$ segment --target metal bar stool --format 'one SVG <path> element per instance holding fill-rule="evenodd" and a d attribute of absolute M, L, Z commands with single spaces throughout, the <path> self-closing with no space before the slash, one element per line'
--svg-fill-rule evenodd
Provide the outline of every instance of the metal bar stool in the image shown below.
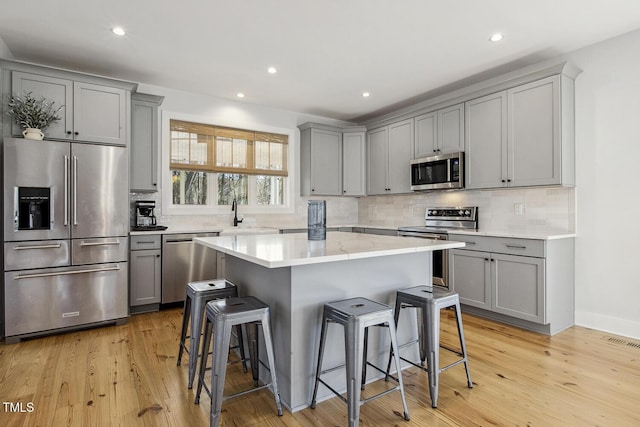
<path fill-rule="evenodd" d="M 467 377 L 468 387 L 472 388 L 473 384 L 471 379 L 464 336 L 458 293 L 427 285 L 398 290 L 396 300 L 394 318 L 397 323 L 401 308 L 421 308 L 422 319 L 418 321 L 420 330 L 419 339 L 403 344 L 400 348 L 419 342 L 421 364 L 419 365 L 402 357 L 399 358 L 413 365 L 428 373 L 431 400 L 433 409 L 437 407 L 439 374 L 448 369 L 459 364 L 464 363 Z M 440 345 L 440 309 L 454 308 L 456 319 L 461 351 Z M 452 352 L 462 358 L 442 368 L 439 367 L 439 347 Z M 387 369 L 387 378 L 390 377 L 389 373 L 394 350 L 392 349 L 390 353 Z M 427 368 L 423 366 L 427 359 Z"/>
<path fill-rule="evenodd" d="M 282 416 L 282 406 L 276 376 L 275 358 L 270 325 L 270 315 L 269 306 L 255 297 L 246 297 L 212 301 L 206 304 L 206 319 L 202 354 L 195 403 L 199 403 L 200 395 L 203 386 L 211 399 L 210 426 L 217 426 L 220 419 L 222 401 L 228 399 L 270 387 L 275 397 L 278 416 Z M 231 395 L 223 396 L 231 330 L 235 326 L 239 327 L 244 324 L 252 324 L 247 326 L 250 343 L 249 347 L 254 384 L 254 388 Z M 258 387 L 259 372 L 259 364 L 263 364 L 258 357 L 258 328 L 260 324 L 262 328 L 269 366 L 264 365 L 271 373 L 271 382 L 262 386 Z M 213 340 L 211 384 L 210 390 L 204 383 L 204 378 L 206 370 L 207 351 L 213 334 Z"/>
<path fill-rule="evenodd" d="M 213 300 L 233 297 L 237 297 L 238 293 L 236 285 L 223 279 L 211 280 L 187 283 L 186 291 L 186 295 L 184 303 L 182 327 L 181 334 L 179 352 L 177 360 L 177 366 L 180 366 L 184 350 L 189 354 L 189 358 L 188 389 L 192 388 L 196 370 L 197 360 L 199 356 L 199 346 L 206 303 Z M 243 365 L 244 372 L 247 372 L 241 327 L 237 327 L 236 332 L 238 340 L 238 345 Z M 186 338 L 189 338 L 189 349 L 187 349 L 185 344 Z M 187 332 L 188 324 L 190 324 L 190 335 L 186 336 Z"/>
<path fill-rule="evenodd" d="M 354 298 L 345 300 L 324 304 L 318 361 L 311 407 L 315 409 L 318 386 L 321 383 L 348 404 L 349 427 L 358 427 L 360 406 L 370 401 L 394 391 L 400 391 L 404 410 L 404 419 L 409 421 L 409 414 L 405 398 L 403 383 L 400 375 L 397 380 L 398 385 L 365 400 L 361 400 L 361 385 L 364 386 L 367 365 L 374 367 L 382 373 L 386 372 L 367 361 L 366 352 L 366 344 L 368 340 L 368 326 L 388 326 L 391 340 L 391 348 L 398 354 L 396 330 L 391 307 L 363 298 Z M 343 326 L 345 334 L 346 364 L 347 394 L 346 399 L 319 377 L 324 374 L 346 366 L 342 365 L 322 371 L 322 363 L 327 331 L 328 322 L 334 322 Z M 400 372 L 400 362 L 396 358 L 396 367 Z"/>

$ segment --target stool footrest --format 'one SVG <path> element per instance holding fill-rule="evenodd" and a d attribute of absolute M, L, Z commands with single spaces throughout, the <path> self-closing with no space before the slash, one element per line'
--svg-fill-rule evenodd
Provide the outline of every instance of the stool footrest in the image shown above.
<path fill-rule="evenodd" d="M 342 396 L 342 394 L 337 391 L 323 380 L 319 378 L 318 377 L 318 382 L 322 384 L 326 387 L 344 402 L 347 403 L 348 403 L 347 399 L 346 398 Z"/>
<path fill-rule="evenodd" d="M 375 395 L 365 399 L 361 399 L 360 404 L 362 405 L 376 399 L 380 397 L 382 397 L 392 392 L 398 391 L 399 389 L 399 385 L 392 388 L 383 391 Z"/>

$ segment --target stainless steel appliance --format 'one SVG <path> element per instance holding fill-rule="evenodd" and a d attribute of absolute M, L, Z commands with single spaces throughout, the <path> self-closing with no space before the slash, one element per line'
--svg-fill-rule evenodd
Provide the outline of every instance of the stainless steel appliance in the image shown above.
<path fill-rule="evenodd" d="M 128 293 L 127 268 L 129 219 L 128 208 L 128 160 L 126 147 L 96 145 L 92 144 L 5 138 L 3 143 L 4 161 L 4 295 L 5 335 L 10 342 L 26 336 L 124 319 L 128 316 Z"/>
<path fill-rule="evenodd" d="M 133 231 L 143 231 L 166 230 L 168 226 L 163 226 L 157 225 L 155 213 L 155 209 L 156 205 L 154 200 L 150 200 L 135 201 L 135 224 L 132 228 Z"/>
<path fill-rule="evenodd" d="M 188 233 L 183 234 L 164 234 L 162 241 L 162 304 L 184 301 L 187 283 L 195 281 L 209 280 L 217 278 L 217 251 L 196 243 L 192 240 L 197 237 L 214 237 L 220 235 L 217 233 Z"/>
<path fill-rule="evenodd" d="M 474 230 L 478 228 L 478 207 L 447 207 L 443 208 L 427 208 L 425 211 L 425 226 L 404 226 L 398 228 L 398 236 L 423 238 L 437 240 L 448 240 L 448 231 L 457 229 Z M 449 288 L 448 279 L 448 250 L 433 251 L 433 273 L 432 284 Z"/>
<path fill-rule="evenodd" d="M 464 152 L 456 152 L 412 160 L 410 163 L 411 173 L 411 190 L 459 189 L 464 187 Z"/>

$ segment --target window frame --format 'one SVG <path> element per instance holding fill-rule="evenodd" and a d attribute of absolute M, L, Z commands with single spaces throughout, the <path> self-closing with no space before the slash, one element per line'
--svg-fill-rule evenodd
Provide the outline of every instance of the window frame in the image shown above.
<path fill-rule="evenodd" d="M 294 212 L 295 171 L 294 164 L 294 143 L 296 134 L 295 129 L 274 127 L 245 122 L 232 122 L 196 116 L 163 110 L 161 124 L 161 157 L 160 161 L 161 181 L 161 202 L 163 215 L 193 215 L 226 214 L 230 212 L 230 205 L 217 205 L 217 196 L 218 186 L 217 173 L 208 173 L 208 184 L 209 192 L 207 199 L 214 204 L 202 205 L 173 205 L 170 163 L 170 120 L 178 120 L 231 128 L 250 129 L 257 132 L 283 134 L 288 136 L 287 153 L 288 175 L 285 179 L 283 205 L 258 205 L 255 186 L 256 182 L 255 175 L 249 175 L 249 187 L 248 192 L 249 204 L 240 206 L 240 215 L 251 214 L 289 214 Z"/>

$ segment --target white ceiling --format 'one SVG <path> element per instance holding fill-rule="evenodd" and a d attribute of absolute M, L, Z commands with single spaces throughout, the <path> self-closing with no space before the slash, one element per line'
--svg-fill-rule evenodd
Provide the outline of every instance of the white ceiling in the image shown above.
<path fill-rule="evenodd" d="M 20 0 L 0 0 L 0 36 L 16 59 L 233 99 L 238 91 L 247 94 L 243 101 L 340 119 L 359 121 L 425 97 L 462 80 L 468 81 L 553 57 L 640 28 L 640 0 L 254 0 Z M 114 36 L 109 30 L 118 24 L 129 32 L 123 37 Z M 487 39 L 495 32 L 504 32 L 505 40 L 491 44 Z M 278 73 L 272 76 L 265 71 L 269 65 L 277 67 Z M 372 92 L 369 98 L 361 97 L 363 91 Z"/>

